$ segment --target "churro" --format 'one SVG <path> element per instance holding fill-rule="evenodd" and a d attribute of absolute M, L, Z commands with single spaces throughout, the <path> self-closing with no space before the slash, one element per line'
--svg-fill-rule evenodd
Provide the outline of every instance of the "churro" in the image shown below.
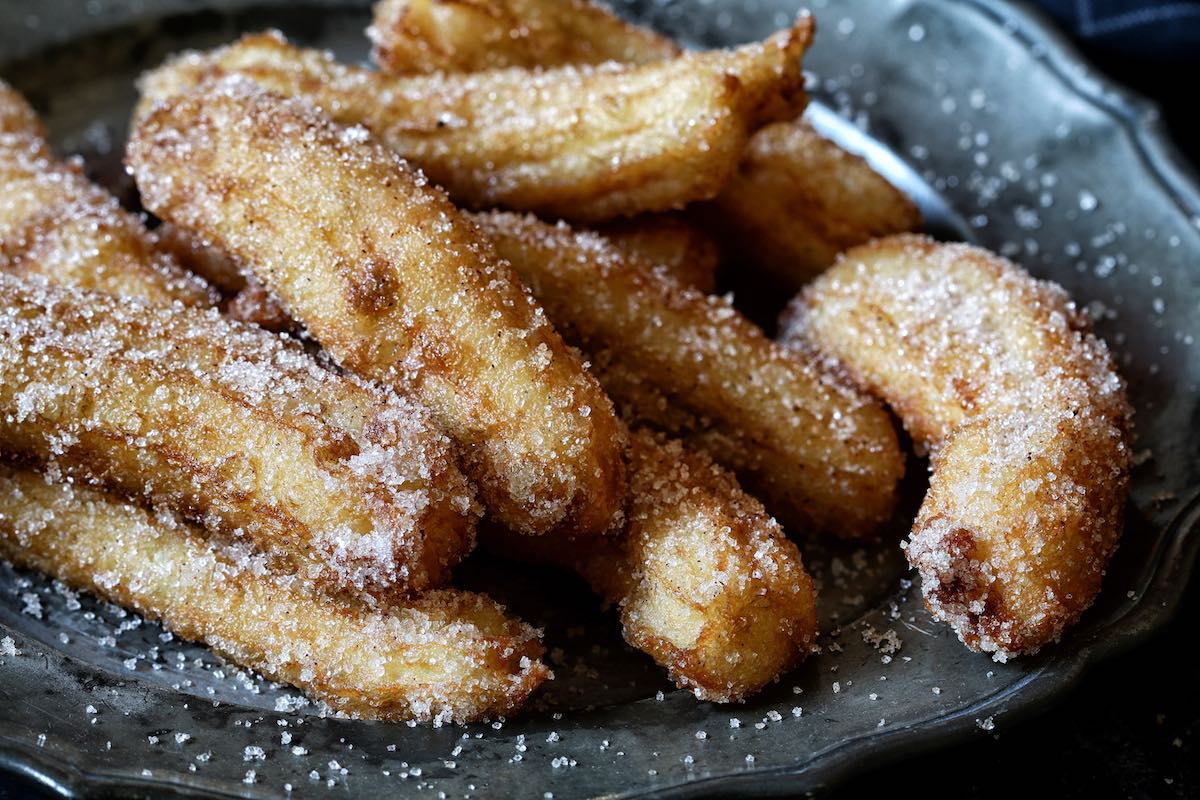
<path fill-rule="evenodd" d="M 763 41 L 733 50 L 689 54 L 655 64 L 570 67 L 533 71 L 516 68 L 465 75 L 441 74 L 395 77 L 337 63 L 326 53 L 296 48 L 276 34 L 250 36 L 212 53 L 183 55 L 143 76 L 140 116 L 157 103 L 219 76 L 237 72 L 282 95 L 306 98 L 341 124 L 362 124 L 446 190 L 458 205 L 479 209 L 500 206 L 593 223 L 640 212 L 669 210 L 715 195 L 731 177 L 748 137 L 763 124 L 796 116 L 806 104 L 800 60 L 812 36 L 812 18 L 803 15 L 792 28 Z"/>
<path fill-rule="evenodd" d="M 33 472 L 0 466 L 0 556 L 163 622 L 164 626 L 183 638 L 203 642 L 232 661 L 299 688 L 338 711 L 360 718 L 465 722 L 513 711 L 548 677 L 536 631 L 506 615 L 503 608 L 481 595 L 442 590 L 380 608 L 371 608 L 356 599 L 326 594 L 299 577 L 278 574 L 264 567 L 264 558 L 242 547 L 213 544 L 201 532 L 167 512 L 152 513 L 82 486 L 53 483 Z"/>
<path fill-rule="evenodd" d="M 701 700 L 733 703 L 757 691 L 808 655 L 817 638 L 814 589 L 797 549 L 758 501 L 743 492 L 734 477 L 705 455 L 656 434 L 636 429 L 629 436 L 630 495 L 625 529 L 618 536 L 566 542 L 514 537 L 488 531 L 485 542 L 536 561 L 577 570 L 607 601 L 619 607 L 625 639 L 664 667 L 681 688 L 688 688 Z"/>
<path fill-rule="evenodd" d="M 794 291 L 832 264 L 839 252 L 879 236 L 917 229 L 922 221 L 917 206 L 862 159 L 820 135 L 802 118 L 768 124 L 752 135 L 731 178 L 712 201 L 692 209 L 722 241 L 729 260 L 754 267 L 771 275 L 775 283 Z M 598 63 L 611 60 L 634 64 L 653 63 L 671 57 L 677 46 L 669 39 L 647 27 L 629 24 L 599 5 L 581 0 L 564 3 L 552 0 L 383 0 L 375 5 L 375 21 L 369 30 L 377 63 L 383 71 L 398 75 L 424 71 L 421 64 L 434 64 L 439 71 L 471 73 L 486 68 L 535 65 L 545 68 Z"/>
<path fill-rule="evenodd" d="M 227 321 L 213 311 L 150 305 L 134 299 L 37 284 L 0 274 L 0 449 L 6 457 L 43 467 L 49 474 L 81 479 L 174 510 L 229 537 L 244 537 L 266 553 L 287 561 L 286 568 L 335 586 L 388 596 L 444 584 L 453 565 L 470 549 L 477 512 L 472 491 L 455 465 L 450 443 L 433 425 L 423 407 L 321 367 L 298 347 L 260 330 Z"/>
<path fill-rule="evenodd" d="M 724 299 L 706 295 L 664 277 L 596 235 L 512 213 L 494 212 L 472 216 L 533 292 L 566 338 L 590 355 L 593 370 L 627 419 L 678 435 L 739 474 L 785 524 L 850 537 L 872 536 L 892 513 L 904 462 L 890 417 L 879 402 L 854 389 L 807 356 L 777 346 Z"/>
<path fill-rule="evenodd" d="M 785 323 L 787 340 L 820 347 L 893 407 L 919 447 L 932 451 L 930 486 L 905 551 L 921 575 L 927 604 L 935 617 L 947 622 L 970 648 L 1004 657 L 1034 651 L 1054 640 L 1095 600 L 1106 565 L 1120 538 L 1130 469 L 1129 430 L 1131 411 L 1105 344 L 1091 334 L 1085 317 L 1058 285 L 1035 280 L 1018 267 L 977 247 L 938 244 L 924 237 L 899 235 L 852 250 L 796 300 Z"/>
<path fill-rule="evenodd" d="M 303 101 L 282 99 L 246 79 L 231 77 L 170 100 L 142 119 L 132 135 L 127 154 L 146 206 L 159 216 L 193 232 L 250 267 L 296 320 L 345 368 L 420 397 L 459 446 L 466 471 L 478 482 L 486 506 L 501 522 L 524 533 L 540 534 L 557 528 L 596 534 L 610 527 L 625 494 L 620 434 L 610 401 L 493 248 L 425 178 L 359 128 L 340 128 Z"/>

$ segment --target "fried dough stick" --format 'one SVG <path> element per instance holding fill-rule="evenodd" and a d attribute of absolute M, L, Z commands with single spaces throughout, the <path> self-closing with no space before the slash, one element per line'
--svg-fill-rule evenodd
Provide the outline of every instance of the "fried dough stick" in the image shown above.
<path fill-rule="evenodd" d="M 700 700 L 730 702 L 745 699 L 803 659 L 817 640 L 814 588 L 797 549 L 758 501 L 743 492 L 732 475 L 703 454 L 644 430 L 631 432 L 627 458 L 631 488 L 625 529 L 619 536 L 564 542 L 486 532 L 485 543 L 536 561 L 576 570 L 609 602 L 619 607 L 625 640 L 663 665 L 681 688 L 690 688 Z"/>
<path fill-rule="evenodd" d="M 723 242 L 731 260 L 749 263 L 771 274 L 783 286 L 796 289 L 833 263 L 838 253 L 876 237 L 916 229 L 922 222 L 916 205 L 860 158 L 819 135 L 806 121 L 796 119 L 765 126 L 751 137 L 732 178 L 711 203 L 695 209 Z M 374 56 L 382 71 L 399 75 L 437 70 L 470 73 L 486 68 L 538 65 L 544 68 L 596 64 L 610 60 L 639 65 L 659 62 L 679 51 L 672 41 L 647 27 L 629 24 L 599 5 L 579 0 L 569 3 L 552 0 L 382 0 L 376 4 L 374 22 L 368 32 L 374 44 Z"/>
<path fill-rule="evenodd" d="M 116 199 L 84 177 L 78 165 L 60 162 L 52 156 L 38 117 L 21 96 L 0 81 L 0 271 L 21 275 L 40 275 L 86 288 L 118 294 L 137 294 L 158 302 L 178 301 L 187 305 L 204 307 L 216 301 L 216 295 L 202 281 L 189 274 L 159 248 L 156 237 L 147 230 L 138 217 L 121 209 Z"/>
<path fill-rule="evenodd" d="M 448 580 L 450 569 L 471 548 L 476 511 L 471 489 L 455 465 L 449 441 L 435 427 L 423 408 L 350 377 L 340 377 L 321 367 L 299 348 L 263 331 L 224 320 L 213 311 L 149 305 L 134 299 L 39 285 L 0 274 L 0 452 L 9 457 L 175 510 L 229 536 L 243 536 L 264 552 L 287 560 L 287 568 L 335 586 L 388 596 L 438 586 Z"/>
<path fill-rule="evenodd" d="M 500 521 L 524 533 L 539 534 L 561 527 L 596 534 L 608 529 L 625 495 L 620 432 L 609 400 L 494 249 L 441 193 L 390 151 L 368 139 L 364 129 L 340 129 L 304 102 L 283 100 L 245 79 L 231 78 L 173 99 L 142 120 L 130 138 L 129 159 L 147 207 L 252 267 L 288 310 L 341 365 L 362 375 L 419 396 L 460 446 L 467 471 L 479 483 L 486 505 Z"/>
<path fill-rule="evenodd" d="M 467 721 L 513 712 L 548 676 L 536 632 L 481 595 L 452 591 L 435 591 L 390 607 L 373 609 L 356 600 L 322 593 L 304 580 L 263 569 L 260 556 L 208 541 L 199 531 L 167 513 L 154 514 L 84 487 L 49 483 L 44 475 L 0 466 L 0 556 L 155 619 L 182 638 L 202 642 L 234 662 L 301 689 L 339 711 L 367 719 Z"/>
<path fill-rule="evenodd" d="M 906 548 L 909 560 L 921 573 L 927 605 L 936 617 L 949 623 L 969 648 L 1004 657 L 1034 651 L 1057 638 L 1092 603 L 1122 531 L 1130 465 L 1128 440 L 1131 411 L 1105 344 L 1090 333 L 1085 318 L 1058 285 L 1035 280 L 1018 267 L 983 250 L 965 245 L 940 245 L 920 236 L 899 236 L 854 249 L 795 301 L 785 338 L 818 346 L 840 361 L 850 373 L 892 405 L 919 446 L 932 451 L 930 487 Z"/>
<path fill-rule="evenodd" d="M 458 205 L 474 208 L 506 207 L 594 223 L 642 212 L 676 209 L 694 200 L 711 198 L 727 183 L 750 134 L 766 123 L 796 116 L 806 104 L 800 60 L 812 35 L 812 19 L 803 16 L 792 29 L 735 50 L 693 54 L 648 66 L 566 67 L 542 71 L 514 69 L 464 75 L 393 77 L 336 63 L 328 54 L 293 47 L 276 34 L 252 36 L 211 53 L 183 55 L 142 78 L 142 111 L 203 81 L 237 72 L 282 95 L 307 98 L 342 124 L 361 123 L 446 190 Z"/>
<path fill-rule="evenodd" d="M 679 49 L 670 41 L 645 28 L 626 23 L 607 10 L 584 0 L 383 0 L 375 5 L 373 22 L 367 33 L 373 44 L 373 57 L 383 70 L 395 75 L 437 72 L 473 72 L 506 67 L 530 68 L 607 62 L 634 63 L 668 59 L 678 55 Z"/>
<path fill-rule="evenodd" d="M 904 463 L 891 420 L 881 404 L 852 389 L 812 360 L 777 345 L 721 298 L 708 296 L 661 276 L 596 235 L 544 223 L 528 215 L 496 212 L 472 216 L 533 292 L 562 333 L 591 357 L 593 370 L 627 419 L 678 435 L 737 472 L 786 524 L 853 537 L 870 536 L 891 516 Z"/>

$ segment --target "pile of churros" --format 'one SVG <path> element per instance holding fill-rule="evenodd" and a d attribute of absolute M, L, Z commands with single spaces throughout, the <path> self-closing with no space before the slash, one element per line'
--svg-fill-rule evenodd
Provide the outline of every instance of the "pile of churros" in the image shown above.
<path fill-rule="evenodd" d="M 693 53 L 582 0 L 381 0 L 369 31 L 377 70 L 347 65 L 267 31 L 209 52 L 183 53 L 143 76 L 125 158 L 146 214 L 131 212 L 50 151 L 39 120 L 20 95 L 0 87 L 0 556 L 160 620 L 169 629 L 353 717 L 464 722 L 513 713 L 549 678 L 539 633 L 486 596 L 453 588 L 454 567 L 477 545 L 503 558 L 573 569 L 618 613 L 625 637 L 703 701 L 734 702 L 750 696 L 817 649 L 817 596 L 796 543 L 815 536 L 872 539 L 893 519 L 906 459 L 895 420 L 932 466 L 928 492 L 903 549 L 920 574 L 928 608 L 970 648 L 1005 658 L 1049 645 L 1091 604 L 1121 533 L 1130 462 L 1130 408 L 1106 347 L 1063 291 L 976 247 L 939 244 L 914 233 L 921 217 L 903 193 L 806 123 L 802 57 L 815 31 L 809 15 L 765 40 L 729 50 Z M 798 292 L 773 340 L 715 290 L 721 267 L 735 264 Z"/>

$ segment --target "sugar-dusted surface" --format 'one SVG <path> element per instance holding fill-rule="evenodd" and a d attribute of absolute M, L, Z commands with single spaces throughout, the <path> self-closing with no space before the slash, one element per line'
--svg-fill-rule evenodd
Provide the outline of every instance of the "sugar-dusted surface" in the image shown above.
<path fill-rule="evenodd" d="M 796 300 L 785 325 L 784 341 L 823 349 L 866 386 L 892 404 L 918 445 L 933 450 L 930 488 L 906 548 L 910 562 L 920 570 L 928 604 L 938 618 L 948 621 L 968 646 L 1003 657 L 1036 650 L 1057 638 L 1093 601 L 1123 527 L 1131 457 L 1128 441 L 1131 411 L 1105 344 L 1092 335 L 1085 319 L 1058 285 L 1036 281 L 1018 267 L 981 249 L 963 245 L 940 245 L 921 237 L 901 235 L 853 249 Z"/>
<path fill-rule="evenodd" d="M 340 586 L 385 594 L 440 585 L 471 546 L 476 509 L 472 491 L 454 463 L 450 443 L 418 405 L 321 367 L 299 348 L 258 329 L 226 322 L 213 311 L 151 306 L 138 300 L 43 285 L 0 275 L 0 376 L 0 449 L 9 457 L 36 463 L 52 475 L 77 478 L 172 508 L 229 537 L 243 537 L 302 573 Z"/>
<path fill-rule="evenodd" d="M 644 262 L 664 270 L 679 282 L 709 293 L 714 292 L 721 253 L 716 240 L 699 224 L 679 212 L 641 215 L 598 226 L 596 230 L 618 247 Z"/>
<path fill-rule="evenodd" d="M 895 488 L 905 466 L 889 416 L 882 406 L 823 368 L 816 360 L 776 345 L 723 298 L 709 296 L 678 283 L 609 244 L 603 237 L 511 213 L 494 212 L 473 217 L 542 303 L 556 325 L 591 357 L 593 368 L 625 416 L 683 437 L 744 477 L 746 484 L 761 493 L 772 512 L 789 524 L 850 537 L 870 536 L 889 518 L 895 505 Z"/>
<path fill-rule="evenodd" d="M 816 592 L 795 546 L 757 500 L 744 493 L 731 473 L 679 442 L 644 430 L 633 430 L 628 451 L 630 493 L 624 530 L 617 536 L 563 543 L 527 539 L 512 541 L 512 535 L 494 534 L 488 545 L 577 570 L 606 600 L 619 608 L 625 639 L 667 669 L 676 683 L 704 701 L 723 702 L 743 701 L 803 659 L 817 642 Z"/>
<path fill-rule="evenodd" d="M 448 191 L 457 204 L 475 208 L 498 206 L 587 221 L 682 207 L 686 202 L 713 197 L 732 173 L 749 135 L 766 123 L 795 117 L 806 104 L 800 60 L 812 36 L 812 20 L 804 15 L 790 28 L 762 42 L 731 50 L 689 55 L 641 67 L 612 64 L 533 71 L 516 68 L 472 74 L 393 77 L 337 63 L 328 54 L 294 47 L 275 34 L 252 36 L 208 54 L 188 53 L 149 73 L 142 81 L 142 115 L 155 103 L 210 78 L 236 71 L 283 95 L 305 97 L 343 124 L 362 124 Z"/>
<path fill-rule="evenodd" d="M 696 702 L 690 692 L 674 690 L 651 659 L 622 645 L 616 613 L 603 614 L 583 583 L 554 571 L 471 557 L 460 576 L 471 589 L 489 592 L 545 631 L 556 673 L 522 715 L 497 726 L 378 725 L 283 711 L 292 694 L 216 662 L 205 649 L 176 640 L 163 645 L 157 624 L 120 617 L 119 610 L 81 596 L 82 609 L 41 578 L 0 564 L 0 619 L 22 656 L 0 659 L 6 684 L 24 689 L 0 707 L 3 748 L 14 761 L 84 792 L 87 779 L 55 768 L 67 764 L 136 793 L 144 782 L 215 792 L 321 792 L 328 783 L 362 793 L 464 796 L 674 793 L 798 792 L 833 784 L 898 752 L 966 739 L 1014 738 L 1016 721 L 1064 690 L 1078 670 L 1161 621 L 1188 568 L 1186 528 L 1168 527 L 1196 484 L 1193 428 L 1196 394 L 1171 388 L 1196 384 L 1196 351 L 1185 343 L 1194 330 L 1196 229 L 1179 213 L 1106 109 L 1092 105 L 1054 74 L 1053 41 L 1044 59 L 1031 57 L 1024 15 L 988 19 L 989 0 L 966 4 L 935 0 L 881 5 L 873 0 L 840 0 L 816 8 L 822 31 L 806 64 L 822 78 L 814 90 L 827 104 L 813 124 L 877 166 L 916 198 L 935 229 L 984 240 L 993 250 L 1036 240 L 1041 254 L 1022 260 L 1033 272 L 1061 281 L 1095 317 L 1117 356 L 1138 408 L 1139 453 L 1129 525 L 1096 604 L 1056 647 L 1002 665 L 969 651 L 923 609 L 918 584 L 902 592 L 903 556 L 890 538 L 880 547 L 821 541 L 803 545 L 806 567 L 820 583 L 823 652 L 736 708 Z M 195 0 L 101 0 L 102 15 L 53 14 L 75 0 L 14 0 L 42 20 L 36 31 L 18 24 L 0 31 L 0 47 L 43 47 L 64 32 L 123 24 L 119 13 L 168 14 L 104 36 L 73 39 L 1 72 L 28 91 L 46 113 L 58 150 L 85 154 L 90 175 L 110 173 L 98 127 L 123 142 L 134 75 L 183 47 L 213 47 L 240 32 L 277 24 L 296 42 L 332 48 L 345 63 L 366 61 L 363 9 L 230 0 L 217 12 L 196 13 Z M 764 36 L 795 13 L 783 0 L 752 3 L 647 2 L 641 16 L 688 32 L 691 43 L 724 44 Z M 1013 225 L 1013 205 L 1039 206 L 1040 178 L 1058 177 L 1054 207 L 1038 209 L 1043 227 L 1030 233 Z M 990 225 L 972 230 L 978 186 L 1002 174 L 1016 176 L 986 209 Z M 903 647 L 890 656 L 874 650 L 860 633 L 867 628 L 899 634 Z M 992 134 L 988 146 L 957 149 L 963 130 Z M 1084 187 L 1100 200 L 1094 212 L 1083 212 L 1075 198 Z M 31 593 L 41 600 L 43 619 L 21 612 Z M 245 746 L 263 747 L 265 762 L 243 763 Z M 1119 265 L 1102 281 L 1092 272 L 1116 258 Z M 986 733 L 974 722 L 990 716 L 995 730 Z M 973 104 L 977 88 L 986 93 L 986 109 Z M 1152 298 L 1165 298 L 1166 312 L 1153 312 Z M 1054 131 L 1060 122 L 1073 133 L 1061 141 Z M 250 767 L 257 771 L 253 787 L 241 783 Z M 96 644 L 113 633 L 116 647 Z M 954 115 L 938 109 L 956 99 Z"/>
<path fill-rule="evenodd" d="M 541 534 L 560 526 L 595 533 L 608 528 L 624 494 L 620 433 L 608 399 L 491 246 L 421 174 L 369 138 L 364 128 L 338 128 L 302 101 L 282 99 L 234 75 L 162 105 L 142 121 L 130 142 L 129 157 L 147 207 L 250 265 L 288 310 L 341 365 L 378 381 L 417 393 L 459 445 L 466 469 L 479 484 L 486 506 L 497 518 L 520 531 Z"/>
<path fill-rule="evenodd" d="M 374 45 L 372 54 L 381 69 L 392 74 L 439 72 L 472 72 L 505 67 L 549 67 L 578 64 L 599 64 L 610 61 L 646 63 L 673 57 L 680 52 L 677 45 L 649 29 L 630 24 L 590 0 L 488 0 L 470 3 L 448 3 L 441 0 L 382 0 L 374 5 L 372 23 L 366 32 Z"/>
<path fill-rule="evenodd" d="M 299 576 L 284 576 L 267 569 L 264 558 L 243 547 L 215 544 L 168 512 L 152 513 L 87 488 L 54 483 L 34 472 L 0 466 L 0 554 L 15 563 L 43 571 L 73 588 L 87 590 L 161 622 L 181 638 L 201 641 L 234 662 L 299 687 L 334 710 L 362 718 L 467 721 L 516 709 L 547 676 L 536 631 L 506 615 L 503 608 L 481 595 L 452 591 L 434 591 L 374 610 L 355 600 L 329 595 Z"/>
<path fill-rule="evenodd" d="M 25 275 L 42 275 L 54 280 L 112 293 L 145 296 L 164 303 L 174 300 L 193 306 L 207 306 L 215 297 L 203 282 L 183 270 L 172 258 L 158 248 L 157 241 L 136 216 L 122 209 L 114 197 L 84 178 L 79 164 L 57 161 L 51 153 L 36 115 L 20 96 L 0 80 L 0 271 Z"/>

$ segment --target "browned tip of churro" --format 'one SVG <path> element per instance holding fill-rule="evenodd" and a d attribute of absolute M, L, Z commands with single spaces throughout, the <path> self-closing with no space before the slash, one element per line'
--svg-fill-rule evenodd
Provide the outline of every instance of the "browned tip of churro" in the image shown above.
<path fill-rule="evenodd" d="M 933 451 L 931 485 L 907 546 L 908 558 L 921 572 L 928 605 L 937 617 L 949 622 L 967 645 L 1002 657 L 1032 651 L 1054 640 L 1092 603 L 1122 530 L 1130 467 L 1129 432 L 1132 412 L 1106 346 L 1090 332 L 1087 321 L 1060 286 L 1034 279 L 1017 266 L 977 247 L 939 244 L 921 236 L 896 236 L 850 250 L 793 304 L 785 338 L 820 347 L 893 407 L 920 446 Z"/>
<path fill-rule="evenodd" d="M 0 466 L 0 556 L 153 618 L 182 638 L 203 642 L 236 663 L 298 687 L 335 710 L 358 718 L 466 722 L 514 711 L 551 674 L 542 662 L 538 632 L 512 617 L 485 596 L 455 591 L 433 591 L 411 600 L 374 608 L 355 598 L 325 593 L 303 578 L 270 570 L 264 557 L 243 546 L 229 546 L 207 540 L 200 531 L 163 510 L 154 514 L 83 486 L 54 483 L 38 473 Z"/>
<path fill-rule="evenodd" d="M 139 121 L 127 153 L 147 207 L 163 218 L 196 233 L 252 269 L 292 316 L 345 368 L 419 396 L 458 445 L 463 463 L 493 515 L 514 529 L 535 535 L 557 530 L 600 533 L 610 527 L 625 495 L 621 436 L 609 399 L 490 244 L 425 177 L 372 139 L 365 129 L 338 127 L 304 101 L 284 99 L 234 75 L 169 99 Z"/>

